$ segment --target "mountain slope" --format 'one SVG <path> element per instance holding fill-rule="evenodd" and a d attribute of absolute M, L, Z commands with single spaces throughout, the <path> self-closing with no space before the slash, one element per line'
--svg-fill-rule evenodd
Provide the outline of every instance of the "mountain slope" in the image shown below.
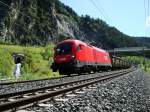
<path fill-rule="evenodd" d="M 70 7 L 64 5 L 64 4 L 57 0 L 3 0 L 3 2 L 7 4 L 9 8 L 6 6 L 2 4 L 1 5 L 0 9 L 1 13 L 0 18 L 0 41 L 4 43 L 9 43 L 25 45 L 43 45 L 47 44 L 51 41 L 56 42 L 69 38 L 76 38 L 85 41 L 102 48 L 109 49 L 117 47 L 138 46 L 140 46 L 140 41 L 136 40 L 133 38 L 124 34 L 115 28 L 110 26 L 103 21 L 99 19 L 94 19 L 89 16 L 83 16 L 81 17 L 76 14 Z M 3 10 L 3 9 L 7 9 L 8 10 Z"/>
<path fill-rule="evenodd" d="M 150 38 L 146 37 L 136 37 L 134 38 L 137 43 L 141 45 L 139 46 L 146 46 L 150 48 Z"/>

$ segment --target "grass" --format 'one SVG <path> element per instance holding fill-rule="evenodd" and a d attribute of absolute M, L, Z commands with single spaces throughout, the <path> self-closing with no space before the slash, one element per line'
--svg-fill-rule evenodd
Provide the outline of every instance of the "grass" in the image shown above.
<path fill-rule="evenodd" d="M 0 45 L 0 79 L 5 78 L 10 78 L 14 80 L 30 80 L 40 79 L 54 77 L 60 77 L 59 73 L 53 73 L 51 69 L 50 70 L 50 66 L 53 60 L 53 51 L 54 45 L 50 44 L 48 46 L 42 47 L 38 47 L 36 46 L 32 47 L 28 47 L 16 45 Z M 17 79 L 13 76 L 13 70 L 15 65 L 11 56 L 14 53 L 21 53 L 25 54 L 25 59 L 23 62 L 22 73 L 21 77 L 20 77 Z M 144 64 L 143 62 L 144 58 L 143 57 L 133 56 L 128 56 L 124 58 L 126 59 L 137 64 L 143 69 L 144 69 L 146 65 L 146 72 L 150 73 L 150 59 L 146 59 Z"/>
<path fill-rule="evenodd" d="M 146 58 L 144 59 L 143 57 L 139 56 L 128 56 L 123 58 L 128 59 L 126 60 L 130 61 L 134 63 L 139 66 L 139 67 L 145 71 L 150 74 L 150 59 Z"/>
<path fill-rule="evenodd" d="M 25 60 L 23 62 L 22 73 L 21 77 L 20 77 L 17 79 L 13 76 L 13 71 L 11 70 L 12 71 L 11 74 L 6 74 L 5 76 L 8 78 L 13 78 L 14 80 L 30 80 L 46 78 L 54 77 L 58 77 L 60 76 L 59 73 L 53 73 L 50 68 L 50 66 L 53 60 L 53 49 L 54 45 L 50 44 L 50 45 L 43 47 L 28 47 L 16 45 L 0 45 L 0 49 L 7 52 L 12 55 L 14 53 L 21 53 L 25 54 Z M 14 69 L 15 64 L 14 66 L 12 63 L 12 68 Z M 1 80 L 4 77 L 0 75 Z M 5 62 L 6 60 L 4 57 L 3 61 Z M 3 65 L 0 63 L 0 64 L 2 67 Z M 1 67 L 0 69 L 0 74 L 1 72 Z M 11 60 L 13 61 L 13 57 Z M 7 67 L 6 68 L 7 70 Z"/>
<path fill-rule="evenodd" d="M 40 53 L 44 52 L 45 48 L 44 50 L 44 47 L 35 47 L 37 46 L 33 47 L 28 47 L 16 45 L 0 45 L 0 49 L 3 49 L 9 51 L 11 53 L 15 53 L 13 52 L 18 53 L 24 53 L 25 50 L 27 50 L 33 53 Z"/>

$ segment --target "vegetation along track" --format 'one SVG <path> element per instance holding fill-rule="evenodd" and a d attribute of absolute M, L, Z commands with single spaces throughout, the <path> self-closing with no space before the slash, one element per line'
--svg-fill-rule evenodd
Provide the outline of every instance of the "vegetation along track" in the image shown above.
<path fill-rule="evenodd" d="M 13 110 L 17 110 L 24 107 L 25 106 L 31 106 L 32 104 L 42 100 L 44 100 L 48 98 L 63 94 L 68 92 L 76 90 L 81 88 L 87 86 L 97 83 L 101 83 L 106 81 L 111 80 L 116 77 L 118 77 L 134 71 L 135 70 L 137 70 L 134 68 L 130 68 L 132 69 L 127 69 L 126 71 L 122 71 L 117 73 L 111 73 L 107 75 L 89 79 L 76 81 L 64 83 L 52 86 L 45 87 L 41 88 L 35 89 L 24 91 L 13 93 L 0 95 L 0 111 Z"/>
<path fill-rule="evenodd" d="M 44 81 L 58 79 L 62 78 L 62 79 L 70 76 L 64 75 L 64 76 L 51 78 L 47 78 L 34 80 L 30 80 L 18 81 L 11 81 L 7 82 L 9 81 L 1 82 L 0 81 L 0 85 L 12 85 L 22 83 L 28 83 L 33 82 Z M 72 75 L 69 77 L 80 76 L 78 75 Z M 88 75 L 86 74 L 81 74 L 84 75 Z M 104 73 L 106 72 L 101 72 Z"/>

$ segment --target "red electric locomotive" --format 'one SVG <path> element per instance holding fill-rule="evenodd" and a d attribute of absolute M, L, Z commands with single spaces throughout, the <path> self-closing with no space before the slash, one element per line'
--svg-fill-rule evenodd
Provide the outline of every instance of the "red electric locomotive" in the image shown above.
<path fill-rule="evenodd" d="M 60 42 L 56 47 L 55 50 L 54 58 L 54 62 L 51 67 L 54 72 L 55 72 L 58 70 L 60 74 L 64 74 L 69 75 L 74 73 L 78 73 L 79 74 L 93 71 L 94 72 L 109 69 L 112 67 L 111 60 L 109 56 L 108 52 L 107 52 L 103 50 L 90 45 L 79 40 L 71 39 Z"/>

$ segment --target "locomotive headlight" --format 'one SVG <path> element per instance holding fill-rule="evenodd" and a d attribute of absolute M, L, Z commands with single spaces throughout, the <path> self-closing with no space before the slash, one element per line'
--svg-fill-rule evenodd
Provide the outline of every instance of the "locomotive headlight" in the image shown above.
<path fill-rule="evenodd" d="M 70 57 L 75 58 L 75 56 L 73 55 Z"/>

